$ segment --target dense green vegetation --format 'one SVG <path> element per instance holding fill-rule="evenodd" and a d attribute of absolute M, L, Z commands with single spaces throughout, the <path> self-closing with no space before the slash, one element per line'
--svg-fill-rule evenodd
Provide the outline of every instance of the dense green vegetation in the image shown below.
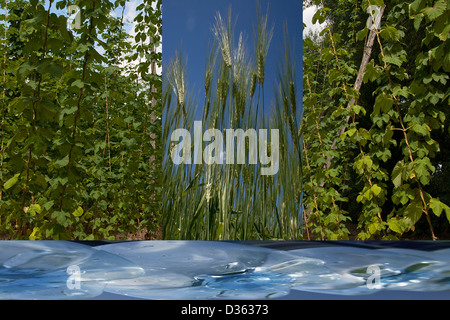
<path fill-rule="evenodd" d="M 304 111 L 302 127 L 304 167 L 304 207 L 305 223 L 303 231 L 304 238 L 331 239 L 346 239 L 350 236 L 359 239 L 442 239 L 448 237 L 450 216 L 449 157 L 450 148 L 449 109 L 449 95 L 450 49 L 448 41 L 450 28 L 448 1 L 442 0 L 389 1 L 375 0 L 368 1 L 342 0 L 338 1 L 314 0 L 305 5 L 315 4 L 320 8 L 312 20 L 318 23 L 326 23 L 326 28 L 318 35 L 310 35 L 304 39 L 304 82 L 303 93 Z M 367 19 L 371 17 L 366 11 L 370 5 L 380 6 L 381 20 L 380 30 L 368 30 Z"/>
<path fill-rule="evenodd" d="M 134 40 L 125 29 L 124 13 L 129 1 L 87 0 L 71 1 L 69 5 L 78 5 L 81 14 L 79 28 L 68 28 L 67 9 L 69 1 L 1 0 L 0 31 L 2 41 L 0 47 L 1 66 L 0 97 L 1 128 L 0 173 L 0 235 L 16 239 L 112 239 L 141 231 L 147 237 L 157 237 L 160 192 L 159 183 L 160 154 L 154 142 L 160 140 L 161 94 L 161 77 L 156 74 L 156 65 L 160 65 L 161 55 L 154 50 L 161 42 L 161 1 L 143 1 L 136 9 L 134 20 Z"/>

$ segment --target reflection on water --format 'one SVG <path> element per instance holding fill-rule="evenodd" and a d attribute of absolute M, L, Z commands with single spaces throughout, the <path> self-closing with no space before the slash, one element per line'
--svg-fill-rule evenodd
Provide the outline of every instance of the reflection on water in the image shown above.
<path fill-rule="evenodd" d="M 102 293 L 108 281 L 118 279 L 133 278 L 144 274 L 144 270 L 135 264 L 116 255 L 76 243 L 61 241 L 0 241 L 0 299 L 77 299 L 94 297 Z"/>
<path fill-rule="evenodd" d="M 383 290 L 444 291 L 450 290 L 450 248 L 428 251 L 397 248 L 374 249 L 339 245 L 304 248 L 287 251 L 227 242 L 197 241 L 157 241 L 121 242 L 93 247 L 67 241 L 1 241 L 0 246 L 0 299 L 76 299 L 94 297 L 106 292 L 146 299 L 254 299 L 281 298 L 287 295 L 294 289 L 303 291 L 345 295 L 371 294 Z"/>

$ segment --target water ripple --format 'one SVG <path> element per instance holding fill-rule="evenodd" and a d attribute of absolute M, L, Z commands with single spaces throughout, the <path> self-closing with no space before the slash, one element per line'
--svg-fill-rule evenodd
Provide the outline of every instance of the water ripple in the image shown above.
<path fill-rule="evenodd" d="M 66 241 L 1 241 L 0 246 L 0 299 L 75 299 L 95 297 L 105 292 L 146 299 L 256 299 L 283 298 L 293 290 L 344 295 L 354 295 L 371 294 L 383 290 L 450 291 L 450 249 L 427 251 L 397 248 L 373 249 L 339 245 L 304 248 L 286 251 L 230 242 L 198 241 L 145 241 L 121 242 L 93 247 Z"/>
<path fill-rule="evenodd" d="M 97 296 L 102 293 L 108 281 L 118 279 L 133 278 L 144 274 L 144 270 L 130 261 L 113 254 L 104 251 L 96 250 L 87 246 L 71 242 L 61 241 L 0 241 L 0 299 L 79 299 Z"/>

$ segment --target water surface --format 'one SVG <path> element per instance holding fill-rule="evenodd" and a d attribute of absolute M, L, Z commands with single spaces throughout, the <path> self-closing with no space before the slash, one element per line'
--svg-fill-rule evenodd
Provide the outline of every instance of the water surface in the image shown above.
<path fill-rule="evenodd" d="M 148 241 L 114 242 L 103 245 L 93 246 L 67 241 L 1 241 L 0 246 L 0 299 L 82 299 L 98 297 L 107 293 L 117 297 L 152 299 L 275 299 L 292 298 L 298 292 L 344 297 L 376 296 L 380 293 L 392 291 L 423 293 L 430 292 L 445 294 L 450 292 L 450 248 L 446 245 L 438 246 L 436 250 L 423 250 L 390 246 L 371 246 L 329 244 L 311 245 L 303 241 L 280 250 L 280 243 L 275 247 L 263 247 L 264 243 L 250 243 L 199 241 Z"/>

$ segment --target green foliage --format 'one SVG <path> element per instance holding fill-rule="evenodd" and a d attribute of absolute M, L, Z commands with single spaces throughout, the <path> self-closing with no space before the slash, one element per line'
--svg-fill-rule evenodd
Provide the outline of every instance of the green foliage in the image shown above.
<path fill-rule="evenodd" d="M 79 29 L 69 30 L 66 16 L 56 14 L 55 8 L 66 10 L 67 1 L 37 1 L 33 3 L 18 0 L 7 2 L 8 9 L 2 1 L 4 23 L 0 29 L 4 39 L 0 48 L 2 58 L 1 111 L 1 163 L 0 232 L 17 239 L 113 239 L 120 234 L 124 235 L 146 229 L 150 236 L 155 236 L 159 223 L 158 219 L 159 209 L 157 177 L 160 153 L 154 145 L 161 133 L 156 121 L 161 114 L 160 92 L 161 80 L 154 70 L 162 55 L 154 50 L 161 42 L 161 1 L 145 1 L 137 9 L 135 33 L 137 41 L 133 43 L 124 29 L 123 17 L 115 18 L 110 13 L 115 10 L 123 11 L 128 1 L 77 1 L 70 3 L 80 6 L 82 21 Z"/>
<path fill-rule="evenodd" d="M 442 233 L 449 225 L 448 205 L 438 199 L 444 197 L 448 203 L 448 185 L 437 188 L 441 172 L 447 172 L 448 162 L 439 155 L 447 150 L 449 135 L 447 122 L 450 91 L 448 84 L 450 51 L 448 47 L 449 27 L 449 10 L 447 1 L 368 1 L 358 2 L 349 0 L 336 2 L 328 1 L 314 1 L 322 6 L 316 15 L 319 23 L 327 21 L 329 25 L 322 33 L 322 38 L 304 40 L 304 108 L 303 133 L 305 146 L 303 155 L 307 163 L 304 204 L 307 218 L 305 230 L 322 239 L 346 239 L 349 235 L 347 219 L 358 224 L 357 239 L 391 239 L 422 235 L 427 231 L 429 238 L 437 239 L 437 230 Z M 362 87 L 358 87 L 356 83 L 358 73 L 353 71 L 360 65 L 371 30 L 366 27 L 367 15 L 366 10 L 369 5 L 385 6 L 380 30 L 375 30 L 372 54 L 362 74 Z"/>

